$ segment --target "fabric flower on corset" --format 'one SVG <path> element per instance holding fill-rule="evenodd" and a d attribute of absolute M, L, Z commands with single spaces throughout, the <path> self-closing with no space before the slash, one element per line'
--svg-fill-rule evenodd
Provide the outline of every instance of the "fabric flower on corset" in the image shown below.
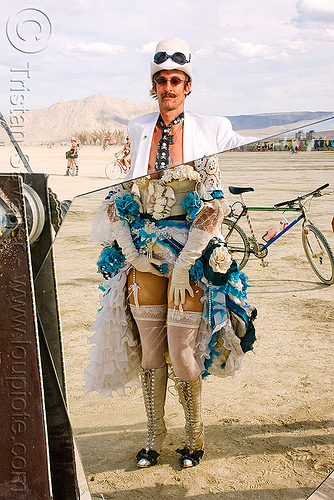
<path fill-rule="evenodd" d="M 133 195 L 127 194 L 126 194 L 120 198 L 116 199 L 115 202 L 117 209 L 118 212 L 121 217 L 125 217 L 129 215 L 134 215 L 138 214 L 139 209 L 139 205 L 134 199 Z"/>
<path fill-rule="evenodd" d="M 147 202 L 147 212 L 153 216 L 156 220 L 160 220 L 166 217 L 170 216 L 172 207 L 175 203 L 175 197 L 174 190 L 170 186 L 166 186 L 162 185 L 156 181 L 152 180 L 149 185 L 148 194 L 149 194 Z"/>
<path fill-rule="evenodd" d="M 175 180 L 183 181 L 184 180 L 192 180 L 196 182 L 199 182 L 201 178 L 199 173 L 190 165 L 181 165 L 164 171 L 161 181 L 162 183 L 167 184 Z"/>
<path fill-rule="evenodd" d="M 202 206 L 202 203 L 199 197 L 197 192 L 195 191 L 194 193 L 190 192 L 187 196 L 186 201 L 182 203 L 182 206 L 185 210 L 187 212 L 188 220 L 194 220 L 197 213 Z"/>
<path fill-rule="evenodd" d="M 209 264 L 213 270 L 215 272 L 226 273 L 230 267 L 232 263 L 232 260 L 230 255 L 226 247 L 220 246 L 214 249 L 211 255 L 209 260 Z"/>

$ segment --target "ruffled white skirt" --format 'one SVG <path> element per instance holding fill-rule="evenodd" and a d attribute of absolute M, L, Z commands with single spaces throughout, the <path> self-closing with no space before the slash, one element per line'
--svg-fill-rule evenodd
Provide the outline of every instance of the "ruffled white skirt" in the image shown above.
<path fill-rule="evenodd" d="M 136 326 L 133 320 L 126 300 L 127 294 L 126 287 L 128 270 L 132 267 L 128 264 L 115 276 L 104 280 L 103 285 L 105 291 L 101 297 L 101 307 L 97 313 L 95 322 L 91 329 L 94 333 L 88 340 L 88 344 L 95 344 L 90 351 L 91 362 L 84 370 L 85 383 L 84 392 L 97 391 L 102 398 L 125 394 L 125 389 L 139 385 L 139 371 L 141 360 L 141 346 Z M 228 313 L 223 316 L 218 324 L 212 328 L 209 323 L 208 305 L 208 298 L 204 296 L 203 312 L 196 343 L 195 354 L 196 359 L 202 371 L 208 373 L 222 377 L 233 376 L 236 370 L 241 368 L 242 360 L 244 353 L 241 348 L 239 339 L 234 332 Z M 204 363 L 211 358 L 211 366 L 206 370 Z M 216 333 L 218 334 L 214 346 L 209 345 Z M 175 309 L 174 314 L 183 314 Z M 215 352 L 215 356 L 211 355 L 213 347 Z"/>

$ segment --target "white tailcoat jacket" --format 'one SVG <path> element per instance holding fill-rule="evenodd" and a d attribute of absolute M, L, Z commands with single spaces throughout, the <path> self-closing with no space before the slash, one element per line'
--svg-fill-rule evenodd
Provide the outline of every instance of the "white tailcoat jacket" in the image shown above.
<path fill-rule="evenodd" d="M 230 120 L 225 117 L 213 116 L 204 116 L 192 113 L 184 112 L 183 145 L 183 162 L 186 163 L 203 157 L 208 156 L 240 146 L 257 140 L 256 138 L 239 136 L 233 129 Z M 147 174 L 150 150 L 154 129 L 160 112 L 155 112 L 149 114 L 140 116 L 129 122 L 128 127 L 129 136 L 131 141 L 131 168 L 125 179 L 126 180 L 143 176 Z"/>

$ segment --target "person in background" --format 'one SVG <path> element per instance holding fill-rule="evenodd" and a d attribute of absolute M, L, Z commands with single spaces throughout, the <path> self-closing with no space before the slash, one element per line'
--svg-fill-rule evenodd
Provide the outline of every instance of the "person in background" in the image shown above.
<path fill-rule="evenodd" d="M 65 176 L 69 176 L 69 171 L 72 161 L 74 161 L 75 167 L 75 175 L 78 176 L 78 169 L 79 171 L 78 162 L 78 152 L 80 145 L 78 141 L 77 141 L 75 137 L 71 137 L 71 148 L 70 150 L 66 152 L 66 157 L 68 161 L 67 164 L 66 173 L 65 171 Z"/>
<path fill-rule="evenodd" d="M 116 153 L 115 156 L 117 155 L 117 158 L 119 155 L 123 155 L 118 159 L 124 164 L 125 168 L 127 172 L 130 168 L 130 152 L 131 142 L 128 136 L 126 138 L 126 142 L 123 148 Z"/>

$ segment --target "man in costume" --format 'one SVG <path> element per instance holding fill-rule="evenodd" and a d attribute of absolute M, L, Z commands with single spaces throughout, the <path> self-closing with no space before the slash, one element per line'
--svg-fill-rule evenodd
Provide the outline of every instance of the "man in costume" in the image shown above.
<path fill-rule="evenodd" d="M 191 56 L 188 45 L 185 41 L 174 39 L 160 41 L 157 46 L 153 61 L 150 65 L 150 71 L 152 83 L 151 97 L 158 99 L 159 111 L 138 117 L 130 122 L 128 126 L 131 143 L 131 169 L 126 179 L 135 178 L 158 169 L 191 161 L 252 142 L 257 138 L 243 137 L 233 131 L 231 123 L 227 118 L 216 116 L 204 116 L 184 111 L 186 96 L 190 94 L 192 82 L 192 69 Z"/>
<path fill-rule="evenodd" d="M 133 181 L 112 189 L 94 219 L 92 240 L 101 242 L 105 248 L 98 263 L 104 278 L 104 294 L 90 341 L 97 344 L 91 351 L 92 363 L 85 369 L 86 391 L 97 390 L 103 397 L 111 396 L 113 391 L 124 394 L 124 388 L 135 385 L 139 368 L 148 422 L 147 442 L 136 456 L 139 468 L 156 465 L 166 433 L 164 412 L 169 363 L 185 416 L 186 444 L 179 450 L 181 467 L 192 467 L 198 464 L 204 453 L 204 436 L 202 416 L 202 378 L 210 373 L 222 376 L 232 375 L 241 365 L 241 359 L 255 339 L 252 323 L 252 309 L 246 301 L 247 278 L 231 259 L 220 233 L 221 220 L 229 210 L 222 193 L 219 165 L 216 157 L 208 155 L 250 142 L 233 131 L 229 119 L 216 117 L 204 117 L 184 112 L 185 100 L 191 89 L 192 77 L 191 57 L 187 43 L 177 39 L 159 41 L 151 66 L 152 94 L 158 100 L 159 112 L 137 118 L 128 124 L 131 143 L 131 169 L 127 177 Z M 140 342 L 136 340 L 134 324 L 138 330 Z"/>

